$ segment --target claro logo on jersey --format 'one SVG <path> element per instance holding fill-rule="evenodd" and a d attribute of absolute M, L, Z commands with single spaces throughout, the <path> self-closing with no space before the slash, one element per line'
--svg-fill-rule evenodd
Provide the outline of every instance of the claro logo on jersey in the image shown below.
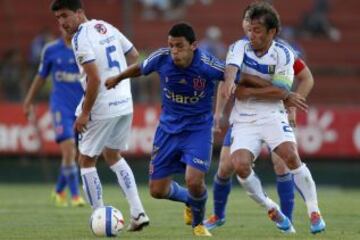
<path fill-rule="evenodd" d="M 79 81 L 80 75 L 76 73 L 71 73 L 63 71 L 56 71 L 55 74 L 55 79 L 59 80 L 57 81 L 66 82 L 74 82 Z"/>
<path fill-rule="evenodd" d="M 205 97 L 205 95 L 204 91 L 198 92 L 199 91 L 194 91 L 194 95 L 192 96 L 187 96 L 179 94 L 177 94 L 174 92 L 166 88 L 164 88 L 164 93 L 166 97 L 174 102 L 182 104 L 195 104 L 200 101 L 200 99 Z"/>
<path fill-rule="evenodd" d="M 106 34 L 107 30 L 104 24 L 99 23 L 95 25 L 94 28 L 101 34 Z"/>

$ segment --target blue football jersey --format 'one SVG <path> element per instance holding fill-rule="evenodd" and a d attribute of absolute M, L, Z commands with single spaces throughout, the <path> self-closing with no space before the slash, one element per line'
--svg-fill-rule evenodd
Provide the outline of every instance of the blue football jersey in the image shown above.
<path fill-rule="evenodd" d="M 51 109 L 60 109 L 64 112 L 74 115 L 77 106 L 84 92 L 79 80 L 79 72 L 72 49 L 67 47 L 63 39 L 57 39 L 57 40 L 45 46 L 43 51 L 40 65 L 38 73 L 42 78 L 46 79 L 50 74 L 52 81 L 52 89 L 50 99 L 50 105 Z"/>
<path fill-rule="evenodd" d="M 160 77 L 160 81 L 162 104 L 162 111 L 160 117 L 160 126 L 165 132 L 172 133 L 178 133 L 182 131 L 189 131 L 198 130 L 211 127 L 213 123 L 213 116 L 212 112 L 214 93 L 216 85 L 216 81 L 224 79 L 224 63 L 210 54 L 199 49 L 195 50 L 192 62 L 187 68 L 180 68 L 175 65 L 171 57 L 169 48 L 162 48 L 152 53 L 141 65 L 141 71 L 143 75 L 147 75 L 153 72 L 157 72 Z"/>

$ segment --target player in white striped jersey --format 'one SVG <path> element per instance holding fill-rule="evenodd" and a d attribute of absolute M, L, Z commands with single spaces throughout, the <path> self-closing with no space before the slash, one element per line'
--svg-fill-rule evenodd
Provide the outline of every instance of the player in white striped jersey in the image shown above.
<path fill-rule="evenodd" d="M 130 206 L 131 221 L 128 227 L 128 231 L 137 231 L 149 224 L 149 219 L 145 212 L 139 197 L 134 174 L 120 152 L 127 149 L 127 141 L 131 128 L 133 106 L 129 79 L 122 82 L 115 89 L 107 90 L 104 83 L 107 78 L 117 75 L 127 67 L 127 61 L 131 64 L 137 61 L 138 53 L 132 43 L 115 27 L 103 21 L 97 20 L 87 20 L 80 0 L 54 0 L 50 6 L 60 25 L 69 33 L 74 35 L 72 43 L 77 63 L 79 67 L 85 94 L 77 109 L 76 115 L 75 128 L 79 135 L 79 161 L 84 190 L 88 200 L 93 209 L 103 206 L 102 187 L 96 168 L 96 159 L 102 152 L 107 163 L 118 178 L 118 182 L 127 199 Z"/>
<path fill-rule="evenodd" d="M 270 149 L 279 155 L 284 161 L 293 174 L 295 184 L 304 198 L 311 221 L 311 232 L 316 233 L 325 230 L 325 223 L 321 217 L 317 200 L 316 187 L 309 170 L 301 161 L 298 154 L 295 137 L 292 128 L 289 126 L 284 105 L 282 100 L 286 100 L 288 104 L 304 109 L 307 107 L 303 98 L 296 94 L 290 92 L 294 75 L 293 69 L 294 57 L 291 51 L 283 44 L 273 41 L 279 29 L 280 23 L 278 15 L 271 5 L 264 3 L 259 3 L 250 10 L 249 14 L 250 22 L 250 42 L 240 40 L 231 47 L 228 54 L 226 63 L 225 82 L 222 88 L 222 93 L 225 98 L 230 96 L 236 74 L 239 69 L 244 73 L 250 74 L 269 81 L 273 85 L 260 88 L 250 88 L 241 86 L 236 89 L 235 95 L 237 99 L 231 114 L 230 121 L 233 125 L 231 152 L 231 158 L 240 182 L 254 200 L 267 209 L 271 219 L 275 221 L 281 230 L 287 231 L 292 227 L 290 222 L 281 212 L 276 204 L 264 194 L 260 181 L 255 175 L 252 169 L 252 161 L 259 155 L 262 140 L 269 145 Z"/>

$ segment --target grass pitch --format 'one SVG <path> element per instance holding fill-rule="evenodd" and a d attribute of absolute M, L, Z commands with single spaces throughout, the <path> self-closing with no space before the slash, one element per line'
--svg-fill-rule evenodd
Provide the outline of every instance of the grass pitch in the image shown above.
<path fill-rule="evenodd" d="M 294 216 L 295 227 L 298 232 L 294 235 L 285 235 L 279 232 L 267 217 L 263 209 L 257 206 L 234 181 L 233 191 L 230 196 L 226 223 L 220 228 L 213 230 L 213 239 L 244 239 L 248 240 L 259 239 L 350 239 L 360 239 L 360 189 L 344 189 L 325 187 L 318 187 L 320 206 L 327 225 L 326 232 L 314 236 L 309 233 L 309 221 L 306 215 L 306 210 L 303 201 L 297 195 Z M 82 208 L 55 208 L 50 201 L 50 193 L 53 186 L 42 184 L 10 184 L 0 184 L 0 240 L 15 239 L 95 239 L 89 228 L 88 221 L 91 211 L 89 206 Z M 184 225 L 182 216 L 183 212 L 183 204 L 162 200 L 157 200 L 150 198 L 146 186 L 141 186 L 139 189 L 144 205 L 151 220 L 150 227 L 146 228 L 141 232 L 135 233 L 122 232 L 117 238 L 124 239 L 172 239 L 199 239 L 192 236 L 191 228 Z M 129 217 L 128 205 L 117 185 L 104 185 L 104 199 L 106 204 L 112 205 L 121 210 L 127 224 Z M 209 186 L 209 198 L 207 208 L 207 216 L 212 212 L 212 199 L 211 190 Z M 268 193 L 273 199 L 277 199 L 274 189 L 269 188 Z"/>

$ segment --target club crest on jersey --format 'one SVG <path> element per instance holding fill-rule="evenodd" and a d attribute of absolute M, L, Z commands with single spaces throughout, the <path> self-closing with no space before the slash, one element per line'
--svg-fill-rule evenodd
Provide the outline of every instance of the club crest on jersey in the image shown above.
<path fill-rule="evenodd" d="M 105 26 L 106 25 L 104 25 L 100 23 L 99 23 L 94 26 L 97 31 L 101 34 L 106 34 L 107 30 Z"/>
<path fill-rule="evenodd" d="M 204 89 L 206 85 L 206 80 L 201 78 L 200 76 L 198 77 L 193 79 L 193 88 L 196 90 L 200 91 L 204 90 Z"/>

